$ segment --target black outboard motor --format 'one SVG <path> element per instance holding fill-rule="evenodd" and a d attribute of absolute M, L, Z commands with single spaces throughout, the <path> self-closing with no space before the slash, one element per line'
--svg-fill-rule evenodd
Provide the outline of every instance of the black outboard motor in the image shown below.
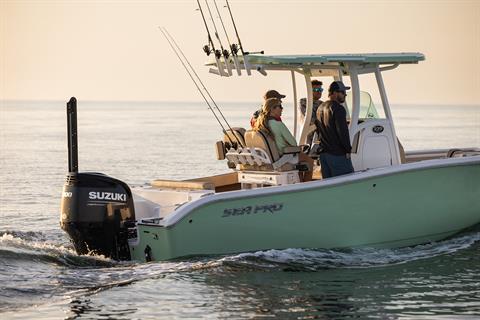
<path fill-rule="evenodd" d="M 78 254 L 96 253 L 118 260 L 131 260 L 128 242 L 128 229 L 134 227 L 135 217 L 132 193 L 128 185 L 121 181 L 100 173 L 78 173 L 78 164 L 77 124 L 76 107 L 76 100 L 73 96 L 67 104 L 68 148 L 69 171 L 63 189 L 61 207 L 61 219 L 60 223 L 63 230 L 67 232 L 71 239 Z"/>

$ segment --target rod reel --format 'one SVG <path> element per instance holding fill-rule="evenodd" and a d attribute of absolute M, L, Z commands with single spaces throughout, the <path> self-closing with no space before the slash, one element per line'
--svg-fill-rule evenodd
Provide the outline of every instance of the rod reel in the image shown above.
<path fill-rule="evenodd" d="M 229 51 L 225 49 L 223 51 L 223 55 L 225 59 L 228 59 L 230 55 Z"/>
<path fill-rule="evenodd" d="M 208 56 L 210 55 L 212 51 L 209 45 L 204 45 L 203 48 L 203 50 L 206 54 Z"/>
<path fill-rule="evenodd" d="M 232 54 L 236 56 L 239 50 L 238 45 L 234 43 L 230 45 L 230 47 Z"/>

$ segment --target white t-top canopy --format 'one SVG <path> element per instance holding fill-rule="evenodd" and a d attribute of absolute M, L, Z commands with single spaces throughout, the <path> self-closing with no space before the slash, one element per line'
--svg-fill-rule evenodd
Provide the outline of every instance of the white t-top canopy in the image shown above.
<path fill-rule="evenodd" d="M 425 60 L 425 56 L 420 53 L 368 53 L 364 54 L 334 54 L 312 55 L 277 55 L 273 56 L 263 55 L 249 55 L 248 60 L 251 64 L 268 65 L 292 65 L 301 67 L 302 66 L 321 65 L 327 63 L 350 63 L 354 62 L 359 63 L 390 64 L 419 63 L 417 62 Z"/>
<path fill-rule="evenodd" d="M 396 66 L 400 64 L 414 64 L 419 62 L 425 60 L 425 56 L 421 53 L 366 53 L 364 54 L 328 54 L 306 55 L 262 55 L 254 54 L 246 56 L 248 63 L 249 69 L 266 70 L 284 70 L 307 69 L 322 69 L 341 68 L 348 72 L 349 66 L 353 64 L 360 66 L 361 69 L 366 69 L 374 65 L 379 66 L 385 65 Z M 239 60 L 237 65 L 242 68 L 246 67 L 243 55 L 234 58 Z M 207 66 L 219 66 L 217 59 L 206 63 Z M 219 75 L 225 76 L 227 74 L 219 73 Z"/>
<path fill-rule="evenodd" d="M 382 71 L 390 70 L 395 68 L 402 64 L 415 64 L 426 59 L 422 53 L 375 53 L 353 54 L 323 54 L 301 55 L 265 55 L 253 54 L 245 56 L 230 56 L 228 64 L 224 58 L 209 61 L 205 65 L 216 67 L 210 70 L 213 73 L 223 76 L 232 76 L 231 70 L 235 68 L 240 77 L 242 68 L 247 71 L 247 75 L 251 74 L 250 70 L 255 70 L 266 76 L 267 71 L 275 70 L 294 71 L 303 73 L 307 72 L 312 76 L 334 76 L 340 73 L 344 75 L 350 75 L 351 68 L 355 68 L 358 74 L 369 73 L 373 73 L 377 67 Z M 228 73 L 224 70 L 227 66 Z"/>

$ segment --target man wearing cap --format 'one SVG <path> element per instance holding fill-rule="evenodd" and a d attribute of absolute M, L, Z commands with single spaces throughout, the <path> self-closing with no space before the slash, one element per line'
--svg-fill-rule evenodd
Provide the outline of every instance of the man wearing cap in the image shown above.
<path fill-rule="evenodd" d="M 323 87 L 323 82 L 318 80 L 312 80 L 311 82 L 312 88 L 313 104 L 311 120 L 311 124 L 315 124 L 317 116 L 317 112 L 318 108 L 323 102 L 321 99 L 323 90 L 322 85 Z M 299 108 L 301 115 L 303 121 L 305 121 L 306 108 L 307 102 L 307 98 L 301 98 L 300 101 Z M 314 132 L 312 132 L 307 135 L 306 143 L 311 145 L 313 140 Z"/>
<path fill-rule="evenodd" d="M 265 103 L 266 99 L 267 100 L 271 98 L 275 98 L 280 100 L 286 97 L 285 95 L 279 93 L 278 91 L 274 90 L 267 90 L 263 97 Z M 258 110 L 254 112 L 252 117 L 250 120 L 251 127 L 254 128 L 255 126 L 256 120 L 259 116 L 262 111 L 263 103 Z"/>
<path fill-rule="evenodd" d="M 316 123 L 320 144 L 320 160 L 322 175 L 323 179 L 350 173 L 354 171 L 350 158 L 351 148 L 349 133 L 346 117 L 346 111 L 342 104 L 347 96 L 346 91 L 351 88 L 346 86 L 340 81 L 333 81 L 329 88 L 329 100 L 321 104 L 317 111 L 317 119 Z"/>
<path fill-rule="evenodd" d="M 323 102 L 321 99 L 323 90 L 322 85 L 323 87 L 323 82 L 318 80 L 312 80 L 311 83 L 312 87 L 313 105 L 312 119 L 312 123 L 314 123 L 316 118 L 316 112 L 318 108 Z M 306 118 L 305 117 L 306 111 L 306 98 L 301 98 L 299 108 L 302 115 L 302 119 Z"/>

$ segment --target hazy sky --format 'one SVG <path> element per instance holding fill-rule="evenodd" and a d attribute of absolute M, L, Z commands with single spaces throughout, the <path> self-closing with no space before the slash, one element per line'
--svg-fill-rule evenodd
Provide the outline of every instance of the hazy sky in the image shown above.
<path fill-rule="evenodd" d="M 210 74 L 203 64 L 207 59 L 201 48 L 207 43 L 206 33 L 194 0 L 182 1 L 42 1 L 0 0 L 0 99 L 55 99 L 66 100 L 73 95 L 82 100 L 122 100 L 201 101 L 200 97 L 157 27 L 165 26 L 176 39 L 217 101 L 257 101 L 266 89 L 275 88 L 292 97 L 289 73 L 274 72 L 265 77 L 257 73 L 252 76 L 223 78 Z M 279 1 L 249 1 L 231 0 L 230 2 L 244 47 L 249 51 L 265 50 L 266 54 L 305 54 L 383 52 L 423 52 L 427 60 L 416 65 L 406 65 L 383 74 L 391 103 L 480 104 L 480 0 L 464 1 L 338 1 Z M 223 0 L 217 0 L 228 26 L 232 31 Z"/>

